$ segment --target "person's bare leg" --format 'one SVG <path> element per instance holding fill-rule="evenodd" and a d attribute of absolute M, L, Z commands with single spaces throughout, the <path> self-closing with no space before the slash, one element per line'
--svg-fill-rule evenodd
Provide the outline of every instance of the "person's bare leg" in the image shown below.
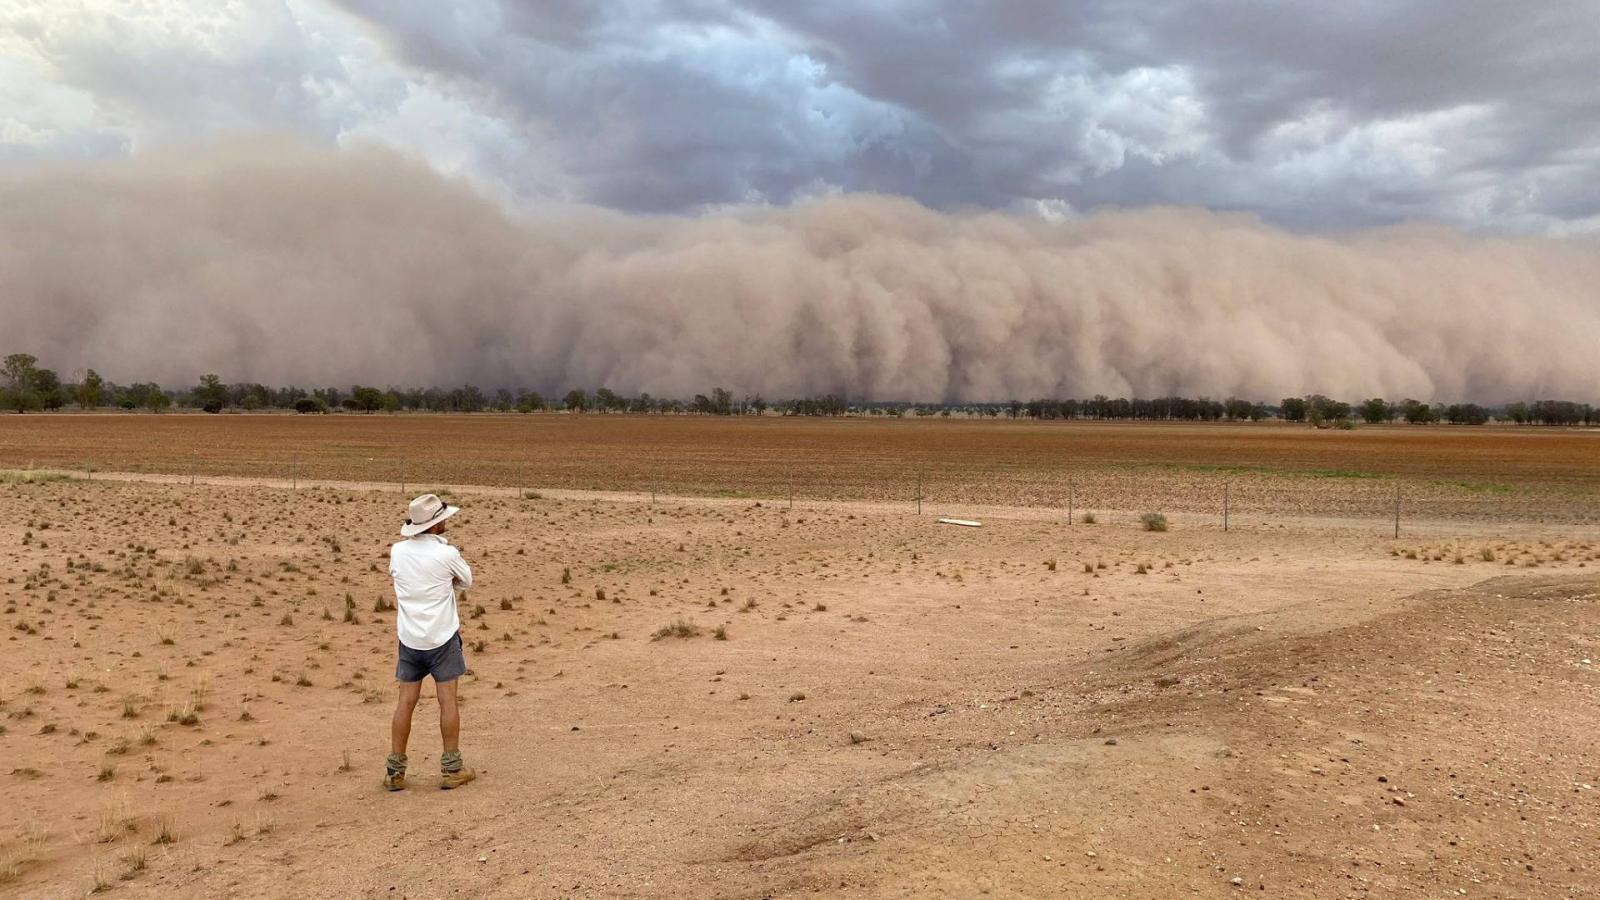
<path fill-rule="evenodd" d="M 444 752 L 458 752 L 460 724 L 457 697 L 458 679 L 436 684 L 437 696 L 440 714 L 440 728 Z"/>
<path fill-rule="evenodd" d="M 399 682 L 397 704 L 392 721 L 392 753 L 403 756 L 406 752 L 414 711 L 419 699 L 422 683 L 418 682 Z M 454 695 L 452 690 L 452 708 L 454 705 Z"/>
<path fill-rule="evenodd" d="M 457 680 L 436 684 L 440 711 L 440 728 L 444 750 L 441 756 L 441 789 L 452 789 L 470 782 L 475 778 L 475 771 L 464 765 L 459 750 L 459 735 L 460 727 L 458 707 Z"/>

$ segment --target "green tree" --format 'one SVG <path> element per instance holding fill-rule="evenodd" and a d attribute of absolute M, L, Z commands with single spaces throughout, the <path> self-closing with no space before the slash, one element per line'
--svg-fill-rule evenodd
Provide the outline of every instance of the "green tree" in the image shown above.
<path fill-rule="evenodd" d="M 220 377 L 214 374 L 207 374 L 202 376 L 200 383 L 192 392 L 198 405 L 210 412 L 220 412 L 228 400 L 228 392 Z"/>
<path fill-rule="evenodd" d="M 0 364 L 0 374 L 3 374 L 12 390 L 29 390 L 33 388 L 37 370 L 37 358 L 30 354 L 21 353 L 7 355 Z"/>
<path fill-rule="evenodd" d="M 1252 405 L 1249 401 L 1234 397 L 1227 400 L 1224 405 L 1225 415 L 1230 420 L 1241 420 L 1251 417 Z"/>
<path fill-rule="evenodd" d="M 92 369 L 89 369 L 75 389 L 75 399 L 81 408 L 88 409 L 100 406 L 104 399 L 105 393 L 105 385 L 102 377 Z"/>
<path fill-rule="evenodd" d="M 577 412 L 584 412 L 588 407 L 588 398 L 584 391 L 580 389 L 575 389 L 568 392 L 565 396 L 563 405 L 566 409 Z"/>
<path fill-rule="evenodd" d="M 1306 419 L 1309 406 L 1305 399 L 1294 397 L 1282 399 L 1280 406 L 1282 418 L 1286 421 L 1298 422 Z"/>
<path fill-rule="evenodd" d="M 1387 421 L 1390 417 L 1390 406 L 1383 398 L 1371 398 L 1362 402 L 1360 408 L 1361 415 L 1364 421 L 1370 424 L 1379 424 Z"/>
<path fill-rule="evenodd" d="M 626 400 L 608 388 L 600 387 L 594 393 L 593 397 L 594 405 L 603 410 L 617 410 L 626 408 Z"/>
<path fill-rule="evenodd" d="M 14 411 L 18 414 L 39 409 L 40 405 L 38 396 L 30 390 L 18 390 L 8 387 L 0 387 L 0 407 Z"/>
<path fill-rule="evenodd" d="M 1401 402 L 1400 407 L 1405 420 L 1412 424 L 1425 424 L 1437 421 L 1438 415 L 1428 404 L 1409 398 Z"/>
<path fill-rule="evenodd" d="M 67 395 L 56 372 L 46 368 L 36 368 L 33 373 L 32 386 L 33 392 L 43 408 L 52 410 L 59 409 L 67 403 Z"/>
<path fill-rule="evenodd" d="M 17 353 L 6 356 L 0 364 L 0 374 L 5 378 L 3 401 L 4 408 L 20 413 L 40 408 L 40 398 L 35 389 L 35 384 L 38 370 L 36 357 L 25 353 Z"/>
<path fill-rule="evenodd" d="M 375 387 L 356 385 L 352 387 L 350 400 L 347 401 L 348 407 L 366 413 L 370 413 L 383 407 L 385 398 L 384 393 Z"/>

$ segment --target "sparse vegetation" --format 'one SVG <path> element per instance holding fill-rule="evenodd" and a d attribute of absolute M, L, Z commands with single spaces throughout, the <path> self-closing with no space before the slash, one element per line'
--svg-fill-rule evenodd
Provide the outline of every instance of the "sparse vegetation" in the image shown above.
<path fill-rule="evenodd" d="M 652 640 L 660 640 L 670 638 L 690 638 L 698 636 L 702 631 L 699 627 L 682 619 L 679 619 L 667 625 L 663 626 L 653 633 Z"/>
<path fill-rule="evenodd" d="M 981 529 L 942 528 L 912 516 L 899 496 L 847 505 L 879 460 L 828 462 L 849 474 L 836 493 L 803 483 L 794 509 L 765 500 L 759 467 L 739 490 L 751 499 L 698 503 L 722 461 L 705 457 L 691 479 L 676 458 L 662 463 L 674 502 L 564 499 L 522 504 L 502 485 L 452 527 L 485 586 L 459 606 L 473 674 L 462 683 L 469 741 L 506 759 L 494 718 L 562 696 L 576 732 L 563 752 L 582 754 L 613 739 L 619 723 L 636 723 L 646 755 L 670 742 L 669 767 L 731 754 L 700 799 L 712 815 L 767 785 L 774 769 L 861 731 L 873 767 L 891 774 L 935 744 L 956 770 L 990 750 L 1002 757 L 1140 721 L 1183 735 L 1205 714 L 1223 735 L 1283 719 L 1317 742 L 1303 747 L 1353 785 L 1379 757 L 1343 736 L 1395 723 L 1387 684 L 1359 684 L 1366 724 L 1343 721 L 1355 669 L 1306 669 L 1324 658 L 1326 634 L 1289 631 L 1310 610 L 1355 621 L 1369 612 L 1362 600 L 1475 582 L 1491 575 L 1548 582 L 1595 572 L 1600 556 L 1583 525 L 1564 532 L 1559 524 L 1593 509 L 1528 491 L 1516 469 L 1432 478 L 1386 458 L 1401 474 L 1370 478 L 1338 448 L 1392 428 L 1345 434 L 1279 428 L 1328 447 L 1315 476 L 1248 462 L 1249 473 L 1136 464 L 1137 491 L 1078 469 L 1076 502 L 1097 504 L 1111 530 L 1069 530 L 1054 509 L 994 518 Z M 392 699 L 393 597 L 384 557 L 404 502 L 393 481 L 380 490 L 210 484 L 197 488 L 128 483 L 117 478 L 89 485 L 0 485 L 15 510 L 0 625 L 22 662 L 0 685 L 0 727 L 16 756 L 0 776 L 25 806 L 55 805 L 49 852 L 30 856 L 0 833 L 0 892 L 50 885 L 84 890 L 95 850 L 114 880 L 142 870 L 136 894 L 206 885 L 261 893 L 259 861 L 310 847 L 305 802 L 371 791 L 357 808 L 378 814 L 374 759 L 339 744 L 380 742 Z M 1583 642 L 1584 605 L 1501 606 L 1527 628 L 1473 619 L 1467 602 L 1451 635 L 1462 662 L 1418 661 L 1436 688 L 1472 691 L 1475 728 L 1490 729 L 1494 684 L 1479 677 L 1494 658 L 1514 661 L 1521 701 L 1543 712 L 1560 686 L 1600 670 Z M 941 483 L 951 513 L 1055 495 L 1030 481 L 1028 449 L 999 430 L 990 486 L 958 472 Z M 1451 771 L 1469 796 L 1484 796 L 1487 751 L 1477 744 L 1470 766 L 1447 756 L 1405 768 L 1406 782 L 1380 796 L 1449 797 Z M 685 826 L 654 807 L 648 771 L 616 767 L 614 791 L 672 835 Z M 1360 664 L 1409 679 L 1407 652 L 1427 652 L 1427 628 L 1408 612 L 1404 645 L 1383 646 Z M 1504 507 L 1550 515 L 1542 529 L 1451 528 L 1462 512 Z M 1554 773 L 1524 751 L 1529 801 L 1560 803 L 1579 771 Z M 1260 737 L 1256 772 L 1299 764 L 1298 732 Z M 346 458 L 327 452 L 311 470 L 325 483 L 363 479 L 365 439 Z M 884 808 L 865 807 L 826 835 L 865 851 Z M 1318 650 L 1242 674 L 1231 667 L 1290 636 Z M 1199 759 L 1169 783 L 1217 803 L 1219 776 Z M 1140 508 L 1172 508 L 1176 535 L 1140 537 Z M 100 844 L 96 814 L 125 790 L 135 806 Z M 413 733 L 428 787 L 437 741 L 429 708 Z M 1310 823 L 1304 796 L 1274 795 L 1273 822 Z M 1394 481 L 1407 485 L 1404 538 L 1387 540 Z M 1153 709 L 1145 686 L 1170 665 L 1185 676 Z M 270 839 L 275 800 L 294 812 L 292 841 Z M 1320 524 L 1312 535 L 1284 513 L 1346 519 L 1375 510 L 1369 521 Z M 469 481 L 435 460 L 412 459 L 423 478 Z M 910 668 L 978 680 L 925 686 L 903 676 Z M 219 475 L 252 476 L 213 445 L 205 453 Z M 578 459 L 550 469 L 553 486 L 592 472 Z M 1221 534 L 1223 477 L 1233 483 L 1233 535 Z M 1226 804 L 1254 804 L 1249 783 L 1228 779 Z M 162 812 L 178 815 L 177 846 L 159 846 Z M 1423 798 L 1399 815 L 1432 821 L 1436 803 Z M 1489 805 L 1474 834 L 1500 838 Z M 463 831 L 455 852 L 476 852 L 482 836 Z M 1540 737 L 1560 735 L 1561 720 L 1541 715 Z M 820 469 L 814 458 L 793 464 L 802 482 Z M 623 431 L 649 426 L 617 416 L 605 425 Z M 1205 645 L 1221 617 L 1221 653 Z M 1343 504 L 1316 510 L 1323 489 Z M 1259 622 L 1266 640 L 1237 635 Z M 273 513 L 292 502 L 295 522 Z M 190 864 L 225 868 L 194 876 Z M 1473 872 L 1499 864 L 1479 855 Z M 323 429 L 333 418 L 294 424 Z"/>

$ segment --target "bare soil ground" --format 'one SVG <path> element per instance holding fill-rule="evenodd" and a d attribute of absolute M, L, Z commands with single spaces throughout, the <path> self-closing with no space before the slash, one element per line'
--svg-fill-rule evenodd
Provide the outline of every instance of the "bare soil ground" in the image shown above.
<path fill-rule="evenodd" d="M 397 795 L 378 790 L 393 695 L 394 634 L 385 556 L 404 510 L 398 490 L 12 479 L 0 482 L 0 573 L 5 579 L 0 731 L 0 893 L 23 896 L 368 897 L 1144 897 L 1595 896 L 1600 663 L 1600 536 L 1592 527 L 1446 522 L 1418 538 L 1308 517 L 1242 521 L 1228 534 L 1194 516 L 1156 534 L 1118 518 L 1090 526 L 994 508 L 979 530 L 943 526 L 902 506 L 685 500 L 657 503 L 549 494 L 526 498 L 463 489 L 453 537 L 481 581 L 461 605 L 471 673 L 463 682 L 464 751 L 482 777 L 461 791 L 435 791 L 436 721 L 427 688 L 412 740 L 413 788 Z M 28 441 L 2 430 L 8 460 Z"/>
<path fill-rule="evenodd" d="M 988 420 L 575 415 L 371 416 L 53 414 L 0 417 L 0 466 L 233 476 L 275 480 L 474 484 L 512 487 L 638 491 L 758 499 L 786 498 L 914 502 L 919 484 L 927 502 L 1134 511 L 1154 509 L 1220 516 L 1227 490 L 1232 512 L 1388 519 L 1399 488 L 1407 518 L 1600 524 L 1600 430 L 1494 427 L 1375 426 L 1344 432 L 1283 423 L 1131 423 Z"/>

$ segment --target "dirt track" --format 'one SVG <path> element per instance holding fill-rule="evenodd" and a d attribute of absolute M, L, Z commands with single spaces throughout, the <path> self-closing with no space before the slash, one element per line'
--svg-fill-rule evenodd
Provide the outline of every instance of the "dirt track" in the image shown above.
<path fill-rule="evenodd" d="M 420 712 L 411 755 L 420 787 L 397 796 L 376 791 L 391 696 L 393 617 L 372 608 L 389 591 L 382 561 L 400 509 L 398 493 L 76 482 L 0 485 L 0 560 L 14 580 L 3 620 L 13 663 L 3 681 L 7 797 L 23 815 L 0 838 L 0 864 L 16 862 L 1 890 L 49 897 L 81 896 L 99 872 L 116 895 L 565 896 L 1221 896 L 1260 885 L 1269 896 L 1587 896 L 1600 884 L 1585 855 L 1596 819 L 1594 641 L 1600 555 L 1594 534 L 1514 532 L 1401 539 L 1308 522 L 1228 533 L 1177 524 L 1170 533 L 999 517 L 972 531 L 887 509 L 788 509 L 750 502 L 650 506 L 591 499 L 471 497 L 455 534 L 483 581 L 464 606 L 473 673 L 463 687 L 467 755 L 485 777 L 458 793 L 426 789 L 436 750 L 430 704 Z M 702 630 L 695 638 L 651 640 L 655 630 L 679 619 Z M 166 720 L 206 686 L 196 725 Z M 154 845 L 166 818 L 177 841 Z"/>

